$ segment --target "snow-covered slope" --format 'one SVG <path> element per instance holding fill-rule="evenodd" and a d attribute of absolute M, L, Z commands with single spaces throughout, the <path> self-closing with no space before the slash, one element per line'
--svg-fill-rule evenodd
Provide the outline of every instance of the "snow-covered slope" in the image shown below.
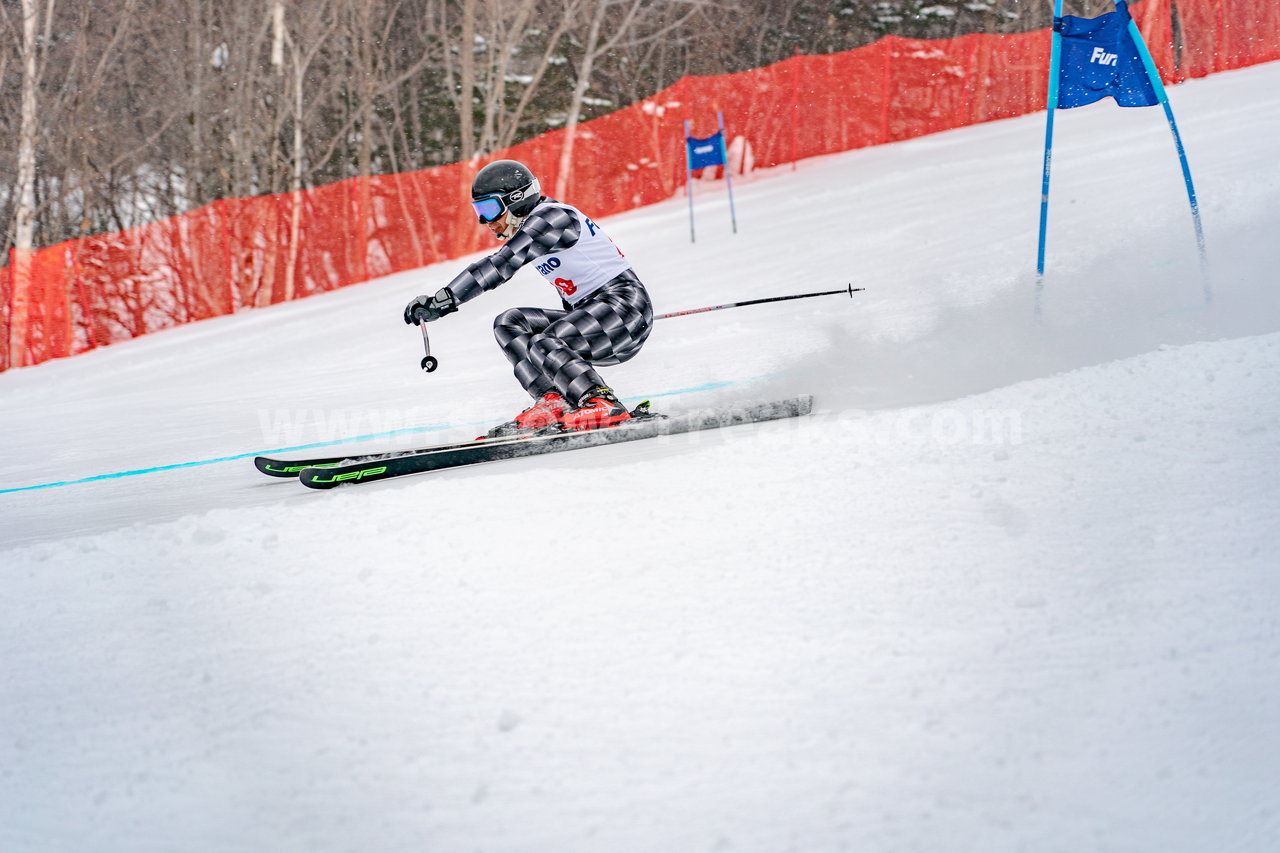
<path fill-rule="evenodd" d="M 820 412 L 807 419 L 524 460 L 320 494 L 258 476 L 248 460 L 256 452 L 379 434 L 366 445 L 403 446 L 470 436 L 525 404 L 487 327 L 510 304 L 549 304 L 551 295 L 531 271 L 431 328 L 440 371 L 422 375 L 418 334 L 398 320 L 405 300 L 443 285 L 459 265 L 446 264 L 297 303 L 187 327 L 65 361 L 0 375 L 0 498 L 0 849 L 21 851 L 778 850 L 1270 850 L 1279 834 L 1280 518 L 1280 64 L 1189 82 L 1172 93 L 1200 194 L 1213 269 L 1213 304 L 1205 306 L 1187 204 L 1167 128 L 1158 112 L 1097 105 L 1059 115 L 1043 317 L 1034 319 L 1032 282 L 1043 116 L 1032 116 L 780 168 L 736 185 L 741 234 L 731 235 L 719 186 L 699 187 L 699 243 L 690 246 L 682 198 L 604 222 L 651 288 L 660 311 L 857 283 L 866 293 L 663 320 L 637 360 L 605 372 L 621 394 L 669 409 L 811 391 Z"/>

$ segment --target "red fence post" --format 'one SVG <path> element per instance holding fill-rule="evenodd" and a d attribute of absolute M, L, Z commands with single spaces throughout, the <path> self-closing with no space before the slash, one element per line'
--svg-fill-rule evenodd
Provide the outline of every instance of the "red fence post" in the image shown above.
<path fill-rule="evenodd" d="M 73 272 L 74 285 L 81 304 L 81 311 L 86 326 L 88 350 L 96 349 L 99 344 L 97 340 L 96 319 L 92 304 L 90 303 L 81 273 L 79 261 L 80 241 L 76 240 L 74 254 L 68 249 Z"/>
<path fill-rule="evenodd" d="M 10 367 L 18 367 L 30 364 L 29 342 L 31 297 L 31 250 L 20 251 L 12 246 L 10 250 L 9 343 Z M 18 270 L 20 263 L 24 269 Z"/>
<path fill-rule="evenodd" d="M 792 171 L 797 170 L 798 134 L 798 118 L 800 110 L 800 50 L 797 44 L 791 66 L 793 104 L 791 127 L 791 149 Z"/>
<path fill-rule="evenodd" d="M 237 309 L 238 295 L 234 272 L 233 245 L 233 237 L 229 224 L 229 216 L 227 212 L 230 200 L 225 198 L 217 201 L 220 221 L 222 226 L 225 250 L 225 262 L 229 303 L 227 314 L 235 314 Z"/>
<path fill-rule="evenodd" d="M 13 348 L 14 311 L 14 294 L 16 285 L 15 272 L 15 259 L 14 248 L 10 246 L 8 264 L 8 291 L 6 295 L 7 311 L 7 321 L 5 330 L 4 351 L 5 358 L 4 363 L 4 369 L 14 366 L 15 362 Z"/>
<path fill-rule="evenodd" d="M 880 132 L 880 144 L 890 142 L 889 131 L 889 125 L 890 103 L 892 95 L 891 87 L 892 71 L 892 49 L 890 45 L 891 36 L 885 36 L 879 41 L 883 51 Z"/>
<path fill-rule="evenodd" d="M 359 209 L 358 214 L 360 222 L 361 282 L 370 280 L 368 257 L 370 230 L 370 216 L 371 212 L 369 176 L 363 174 L 360 178 L 359 193 Z"/>

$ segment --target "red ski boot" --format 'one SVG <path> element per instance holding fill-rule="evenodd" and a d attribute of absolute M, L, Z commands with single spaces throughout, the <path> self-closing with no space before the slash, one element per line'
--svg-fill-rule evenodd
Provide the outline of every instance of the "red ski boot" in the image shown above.
<path fill-rule="evenodd" d="M 562 423 L 565 430 L 578 431 L 609 427 L 630 419 L 631 415 L 610 389 L 603 387 L 598 387 L 585 394 L 577 408 L 564 414 Z"/>
<path fill-rule="evenodd" d="M 513 420 L 490 429 L 487 434 L 488 439 L 529 433 L 561 422 L 569 407 L 563 397 L 558 392 L 549 392 L 542 395 L 533 405 L 516 416 Z"/>

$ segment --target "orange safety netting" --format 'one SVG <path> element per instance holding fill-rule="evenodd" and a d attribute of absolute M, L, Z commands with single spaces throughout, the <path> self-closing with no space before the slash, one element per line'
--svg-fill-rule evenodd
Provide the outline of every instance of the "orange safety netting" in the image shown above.
<path fill-rule="evenodd" d="M 0 370 L 66 356 L 184 323 L 294 299 L 493 247 L 487 230 L 477 226 L 467 200 L 475 163 L 458 163 L 411 173 L 353 179 L 297 193 L 222 200 L 173 218 L 121 232 L 82 238 L 26 253 L 14 251 L 0 277 Z M 541 178 L 544 191 L 602 217 L 666 199 L 684 185 L 683 119 L 690 118 L 694 137 L 714 134 L 717 109 L 724 112 L 734 168 L 764 167 L 1033 112 L 1045 104 L 1051 38 L 1043 31 L 1013 35 L 971 35 L 945 40 L 888 39 L 836 55 L 800 56 L 744 73 L 685 78 L 648 99 L 568 130 L 551 131 L 491 156 L 524 160 Z M 1268 0 L 1145 0 L 1131 8 L 1166 83 L 1280 58 L 1280 3 Z"/>

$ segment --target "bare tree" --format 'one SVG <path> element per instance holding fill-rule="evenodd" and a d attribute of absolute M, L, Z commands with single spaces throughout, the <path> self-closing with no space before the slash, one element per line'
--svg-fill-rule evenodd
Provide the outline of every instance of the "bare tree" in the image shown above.
<path fill-rule="evenodd" d="M 464 0 L 461 18 L 461 36 L 458 43 L 459 77 L 457 98 L 460 123 L 461 149 L 461 160 L 470 160 L 474 154 L 474 94 L 476 81 L 475 66 L 475 26 L 476 4 L 475 0 Z"/>
<path fill-rule="evenodd" d="M 538 14 L 543 23 L 552 18 L 556 21 L 555 28 L 545 34 L 541 52 L 534 61 L 523 63 L 522 70 L 526 77 L 521 80 L 521 93 L 515 104 L 503 113 L 496 115 L 496 127 L 493 139 L 496 148 L 506 148 L 513 144 L 526 118 L 527 112 L 546 75 L 559 55 L 560 47 L 568 31 L 577 20 L 583 5 L 583 0 L 566 0 L 547 4 L 545 0 Z"/>
<path fill-rule="evenodd" d="M 510 145 L 566 31 L 575 18 L 584 0 L 477 0 L 463 0 L 455 16 L 446 2 L 437 21 L 437 37 L 451 47 L 444 57 L 442 72 L 458 117 L 461 160 L 470 160 L 477 154 Z M 542 40 L 540 58 L 530 62 L 530 48 Z M 521 87 L 520 95 L 510 104 L 513 83 Z M 550 21 L 555 23 L 549 34 L 543 29 Z"/>
<path fill-rule="evenodd" d="M 12 233 L 15 252 L 13 257 L 9 351 L 16 354 L 15 365 L 24 365 L 27 351 L 27 319 L 29 315 L 31 279 L 30 251 L 33 247 L 35 219 L 35 154 L 39 129 L 36 120 L 38 78 L 41 68 L 37 35 L 41 9 L 37 0 L 22 0 L 21 11 L 21 79 L 21 114 L 18 138 L 16 200 Z"/>
<path fill-rule="evenodd" d="M 562 147 L 555 194 L 564 197 L 571 174 L 577 127 L 596 63 L 623 44 L 632 46 L 660 39 L 677 30 L 698 12 L 703 0 L 667 0 L 661 3 L 650 0 L 586 0 L 589 15 L 568 110 L 565 141 Z M 683 15 L 671 21 L 666 20 L 665 15 L 683 6 Z M 641 29 L 642 22 L 651 24 L 647 29 Z M 605 31 L 607 18 L 609 31 Z"/>
<path fill-rule="evenodd" d="M 17 161 L 17 199 L 15 207 L 13 231 L 13 245 L 22 255 L 33 249 L 35 222 L 35 182 L 36 150 L 40 128 L 37 122 L 37 93 L 43 65 L 41 59 L 42 51 L 37 37 L 42 10 L 47 30 L 53 16 L 43 10 L 40 0 L 21 0 L 21 45 L 22 79 Z M 25 305 L 26 293 L 15 293 L 15 313 L 19 302 Z"/>
<path fill-rule="evenodd" d="M 304 186 L 306 163 L 306 134 L 307 118 L 304 82 L 309 68 L 337 26 L 337 20 L 326 2 L 296 3 L 293 32 L 287 27 L 285 0 L 274 0 L 272 64 L 277 67 L 282 82 L 281 97 L 292 107 L 290 112 L 281 111 L 281 115 L 287 115 L 292 128 L 289 156 L 289 188 L 290 192 L 289 255 L 285 273 L 284 300 L 294 299 L 296 291 L 296 271 L 301 241 L 301 224 L 304 206 L 300 193 Z"/>

